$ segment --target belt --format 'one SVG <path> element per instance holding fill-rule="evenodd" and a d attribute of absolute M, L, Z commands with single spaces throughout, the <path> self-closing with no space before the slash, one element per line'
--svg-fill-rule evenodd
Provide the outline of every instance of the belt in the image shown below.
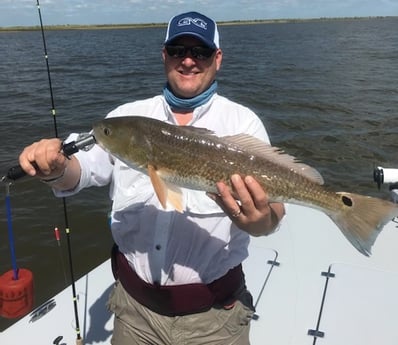
<path fill-rule="evenodd" d="M 245 288 L 245 282 L 244 275 L 241 264 L 230 270 L 223 276 L 209 284 L 196 283 L 171 286 L 164 286 L 157 284 L 151 284 L 142 280 L 131 267 L 123 254 L 119 250 L 115 244 L 112 249 L 111 261 L 113 274 L 120 282 L 129 295 L 135 299 L 141 304 L 153 311 L 159 314 L 167 316 L 178 316 L 197 313 L 206 311 L 215 306 L 223 306 L 234 301 L 234 298 Z"/>

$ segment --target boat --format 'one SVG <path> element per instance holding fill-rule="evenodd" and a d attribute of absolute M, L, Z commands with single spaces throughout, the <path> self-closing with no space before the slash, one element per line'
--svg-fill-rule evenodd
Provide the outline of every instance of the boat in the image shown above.
<path fill-rule="evenodd" d="M 254 296 L 256 312 L 251 323 L 250 341 L 252 345 L 272 344 L 277 345 L 304 345 L 308 344 L 337 345 L 367 345 L 373 344 L 398 345 L 398 332 L 396 326 L 398 319 L 398 219 L 393 219 L 384 228 L 372 249 L 372 255 L 367 257 L 357 252 L 344 237 L 334 223 L 322 212 L 307 207 L 288 204 L 286 215 L 278 231 L 266 237 L 252 237 L 249 247 L 249 256 L 243 264 L 248 288 Z M 67 288 L 0 333 L 0 344 L 9 345 L 25 343 L 67 345 L 76 344 L 77 335 L 71 287 Z M 85 344 L 109 344 L 112 333 L 113 317 L 106 307 L 106 301 L 114 283 L 109 259 L 75 282 L 81 342 Z M 375 179 L 379 185 L 391 180 L 383 181 L 375 169 Z M 391 189 L 393 199 L 397 203 L 398 189 Z M 384 169 L 378 166 L 378 173 Z"/>

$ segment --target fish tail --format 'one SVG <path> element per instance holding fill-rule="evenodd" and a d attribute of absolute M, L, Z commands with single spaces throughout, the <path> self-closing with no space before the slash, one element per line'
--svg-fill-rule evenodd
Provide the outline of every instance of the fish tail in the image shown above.
<path fill-rule="evenodd" d="M 376 198 L 351 193 L 341 192 L 337 193 L 341 198 L 343 205 L 342 209 L 336 213 L 329 213 L 330 217 L 340 229 L 344 235 L 358 251 L 367 256 L 371 255 L 371 248 L 385 224 L 389 222 L 393 218 L 398 215 L 398 205 L 388 201 Z"/>

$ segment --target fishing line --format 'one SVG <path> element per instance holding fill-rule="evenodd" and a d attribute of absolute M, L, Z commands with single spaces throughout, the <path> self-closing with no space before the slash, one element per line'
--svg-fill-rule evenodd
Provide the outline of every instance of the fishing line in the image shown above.
<path fill-rule="evenodd" d="M 11 210 L 10 189 L 10 183 L 6 183 L 5 185 L 6 191 L 6 196 L 5 200 L 6 204 L 6 209 L 7 223 L 8 231 L 9 245 L 11 254 L 11 258 L 13 274 L 13 278 L 14 280 L 18 280 L 18 269 L 15 250 L 15 245 L 13 233 L 12 220 Z"/>
<path fill-rule="evenodd" d="M 68 257 L 72 291 L 74 309 L 75 319 L 75 329 L 77 338 L 76 340 L 76 344 L 83 344 L 83 342 L 80 329 L 79 320 L 75 282 L 73 266 L 72 253 L 70 236 L 70 232 L 67 207 L 66 198 L 62 197 L 64 215 L 65 229 L 67 240 Z M 50 70 L 47 49 L 46 41 L 40 6 L 39 0 L 36 0 L 39 18 L 43 44 L 44 48 L 44 53 L 45 59 L 50 92 L 52 109 L 51 110 L 53 117 L 55 135 L 58 139 L 58 128 L 56 119 L 56 115 L 54 98 Z"/>
<path fill-rule="evenodd" d="M 34 295 L 33 274 L 30 270 L 18 267 L 17 263 L 13 230 L 12 221 L 10 190 L 11 183 L 7 182 L 4 176 L 0 181 L 5 183 L 6 195 L 5 199 L 8 230 L 9 247 L 11 254 L 12 269 L 1 275 L 0 276 L 0 316 L 7 318 L 18 318 L 24 316 L 33 309 Z"/>

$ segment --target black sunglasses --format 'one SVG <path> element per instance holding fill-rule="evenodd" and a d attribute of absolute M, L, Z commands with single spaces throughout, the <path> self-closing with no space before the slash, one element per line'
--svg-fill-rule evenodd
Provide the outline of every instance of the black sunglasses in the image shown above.
<path fill-rule="evenodd" d="M 188 47 L 181 45 L 166 45 L 165 47 L 167 54 L 171 57 L 178 58 L 182 58 L 186 57 L 187 53 L 190 52 L 193 58 L 200 60 L 205 60 L 211 57 L 215 51 L 215 49 L 209 47 L 203 46 L 198 46 Z"/>

